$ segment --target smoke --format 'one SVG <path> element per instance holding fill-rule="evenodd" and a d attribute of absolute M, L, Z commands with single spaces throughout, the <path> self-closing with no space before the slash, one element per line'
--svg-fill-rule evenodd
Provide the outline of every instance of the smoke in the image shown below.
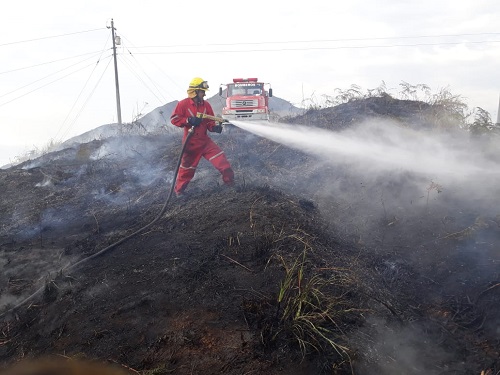
<path fill-rule="evenodd" d="M 464 131 L 415 130 L 387 120 L 370 120 L 342 131 L 333 131 L 309 126 L 233 121 L 234 126 L 312 156 L 313 161 L 307 164 L 298 162 L 297 169 L 289 170 L 289 179 L 283 182 L 283 188 L 296 193 L 299 180 L 303 180 L 301 193 L 315 202 L 323 218 L 330 226 L 333 236 L 348 236 L 359 249 L 362 259 L 376 267 L 383 260 L 389 266 L 403 263 L 411 272 L 404 276 L 397 267 L 387 269 L 397 273 L 398 278 L 389 272 L 376 275 L 378 280 L 387 284 L 389 294 L 397 299 L 410 295 L 419 300 L 424 294 L 427 301 L 440 301 L 443 295 L 452 295 L 459 299 L 484 289 L 498 278 L 498 251 L 500 216 L 498 201 L 500 194 L 500 153 L 499 140 L 474 138 Z M 453 357 L 426 326 L 417 324 L 408 325 L 394 324 L 380 320 L 369 322 L 371 341 L 366 340 L 366 332 L 361 333 L 359 346 L 366 362 L 374 364 L 373 368 L 364 369 L 366 373 L 405 374 L 439 374 L 437 367 Z M 484 326 L 493 326 L 498 320 L 489 317 L 485 319 Z M 436 283 L 421 290 L 424 279 Z M 491 330 L 488 334 L 494 339 L 498 339 L 498 332 Z"/>
<path fill-rule="evenodd" d="M 322 166 L 348 166 L 349 173 L 361 176 L 365 182 L 379 183 L 382 176 L 391 180 L 404 178 L 413 180 L 423 194 L 432 181 L 437 189 L 443 186 L 450 191 L 470 199 L 484 198 L 489 202 L 500 193 L 500 155 L 491 143 L 484 144 L 479 141 L 471 140 L 465 132 L 445 133 L 418 131 L 403 127 L 395 122 L 371 120 L 340 132 L 336 132 L 314 127 L 283 124 L 234 121 L 234 125 L 252 133 L 314 156 Z"/>
<path fill-rule="evenodd" d="M 170 136 L 169 135 L 146 140 L 140 136 L 125 136 L 106 140 L 100 147 L 91 153 L 89 165 L 82 166 L 82 173 L 100 175 L 105 171 L 106 179 L 101 178 L 93 180 L 94 185 L 90 190 L 94 199 L 103 200 L 116 205 L 128 204 L 136 199 L 137 195 L 142 196 L 145 190 L 152 189 L 158 186 L 167 186 L 173 179 L 173 171 L 166 171 L 166 164 L 160 161 L 162 148 Z"/>
<path fill-rule="evenodd" d="M 45 282 L 50 280 L 55 277 L 55 273 L 75 261 L 78 257 L 64 255 L 64 249 L 51 246 L 37 247 L 33 246 L 28 248 L 22 248 L 14 252 L 0 251 L 0 265 L 3 271 L 0 275 L 0 285 L 5 286 L 0 294 L 0 312 L 9 305 L 15 305 L 28 296 L 26 294 L 41 286 Z"/>
<path fill-rule="evenodd" d="M 98 160 L 103 158 L 107 158 L 114 161 L 122 161 L 133 158 L 146 158 L 152 154 L 156 149 L 150 144 L 144 142 L 142 137 L 138 136 L 123 136 L 121 137 L 111 138 L 106 140 L 101 146 L 90 155 L 90 160 Z"/>
<path fill-rule="evenodd" d="M 368 331 L 360 335 L 359 340 L 365 348 L 361 355 L 365 360 L 359 372 L 366 374 L 383 374 L 387 375 L 412 374 L 421 374 L 434 375 L 443 374 L 443 369 L 435 363 L 448 363 L 452 365 L 443 365 L 452 373 L 454 367 L 459 367 L 459 364 L 452 363 L 453 355 L 437 344 L 431 334 L 427 333 L 425 329 L 417 323 L 403 327 L 396 327 L 380 319 L 370 318 L 367 323 Z"/>
<path fill-rule="evenodd" d="M 357 161 L 362 170 L 388 170 L 407 171 L 433 176 L 450 176 L 459 179 L 468 179 L 483 175 L 489 178 L 500 178 L 500 160 L 491 160 L 478 149 L 471 148 L 465 139 L 450 139 L 450 134 L 429 134 L 402 127 L 389 121 L 370 121 L 341 132 L 335 132 L 313 127 L 277 124 L 247 123 L 239 121 L 234 121 L 236 126 L 258 135 L 316 156 L 329 163 L 337 164 L 343 161 Z"/>

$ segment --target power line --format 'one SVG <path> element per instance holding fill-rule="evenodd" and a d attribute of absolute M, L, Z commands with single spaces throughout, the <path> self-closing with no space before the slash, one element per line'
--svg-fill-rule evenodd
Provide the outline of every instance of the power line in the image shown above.
<path fill-rule="evenodd" d="M 172 79 L 169 75 L 164 72 L 164 70 L 155 63 L 152 60 L 148 59 L 149 62 L 157 68 L 159 72 L 160 72 L 175 86 L 180 89 L 182 89 L 178 84 L 177 82 Z M 135 45 L 127 38 L 122 34 L 123 39 L 127 41 L 131 46 Z M 169 90 L 165 90 L 172 99 L 175 99 L 175 97 Z M 135 60 L 137 60 L 130 50 L 131 49 L 127 49 L 128 52 L 133 56 Z"/>
<path fill-rule="evenodd" d="M 47 39 L 63 37 L 78 34 L 91 32 L 101 30 L 103 30 L 103 28 L 97 28 L 99 29 L 94 29 L 76 32 L 51 36 L 37 38 L 19 41 L 12 42 L 1 44 L 0 43 L 0 47 L 10 45 L 24 43 L 32 42 Z"/>
<path fill-rule="evenodd" d="M 132 58 L 131 69 L 133 66 L 133 61 L 137 64 L 140 69 L 142 73 L 149 81 L 157 91 L 157 92 L 162 98 L 160 99 L 156 93 L 151 90 L 147 83 L 140 77 L 136 75 L 138 78 L 151 93 L 157 98 L 159 103 L 161 104 L 167 101 L 163 95 L 160 89 L 156 83 L 146 72 L 139 62 L 131 52 L 127 50 L 127 51 Z M 127 61 L 126 57 L 129 57 L 125 54 L 122 55 L 124 61 Z"/>
<path fill-rule="evenodd" d="M 0 75 L 9 73 L 13 72 L 27 69 L 44 65 L 52 64 L 53 63 L 72 59 L 91 54 L 94 54 L 101 53 L 101 51 L 92 51 L 94 52 L 89 52 L 87 53 L 74 56 L 46 62 L 37 64 L 30 66 L 15 69 L 7 71 L 1 72 L 0 71 Z"/>
<path fill-rule="evenodd" d="M 136 77 L 138 81 L 142 83 L 146 89 L 152 93 L 161 104 L 162 100 L 156 95 L 142 78 L 134 69 L 131 63 L 126 60 L 127 59 L 122 58 L 123 56 L 120 59 L 124 66 L 128 68 L 131 73 Z"/>
<path fill-rule="evenodd" d="M 56 140 L 59 134 L 59 133 L 63 127 L 70 116 L 71 113 L 75 107 L 78 101 L 83 93 L 84 90 L 87 86 L 97 67 L 101 61 L 101 56 L 100 56 L 89 76 L 86 81 L 81 90 L 69 111 L 64 120 L 61 124 L 54 137 Z M 111 56 L 111 55 L 107 57 L 108 58 L 112 57 Z M 73 125 L 72 123 L 70 127 Z M 108 64 L 109 66 L 109 61 Z"/>
<path fill-rule="evenodd" d="M 86 81 L 81 90 L 78 96 L 74 102 L 66 117 L 59 127 L 59 128 L 56 133 L 55 137 L 56 139 L 59 134 L 59 133 L 65 124 L 76 105 L 86 87 L 94 73 L 102 58 L 111 35 L 108 32 L 108 37 L 105 42 L 102 49 L 97 62 Z M 78 117 L 79 117 L 79 113 L 74 120 L 75 122 Z M 71 127 L 74 123 L 74 122 L 69 126 Z"/>
<path fill-rule="evenodd" d="M 109 57 L 108 64 L 107 64 L 98 80 L 95 85 L 93 89 L 87 97 L 80 110 L 71 124 L 61 136 L 61 140 L 64 139 L 64 138 L 71 128 L 76 122 L 85 108 L 94 93 L 101 81 L 111 62 L 112 60 L 110 55 Z"/>
<path fill-rule="evenodd" d="M 0 107 L 12 102 L 31 93 L 49 85 L 60 80 L 80 71 L 88 67 L 88 66 L 92 66 L 94 64 L 89 64 L 75 71 L 69 73 L 52 81 L 47 83 L 32 90 L 12 99 L 6 102 L 0 104 Z"/>
<path fill-rule="evenodd" d="M 480 41 L 458 42 L 434 43 L 426 43 L 404 44 L 380 45 L 347 46 L 323 47 L 315 47 L 293 48 L 265 49 L 256 49 L 234 50 L 223 50 L 193 51 L 174 51 L 152 52 L 135 52 L 135 54 L 147 54 L 151 55 L 166 54 L 180 54 L 221 53 L 232 53 L 265 52 L 303 51 L 312 50 L 330 50 L 353 49 L 383 48 L 411 47 L 428 46 L 456 45 L 465 44 L 499 43 L 500 40 L 494 40 L 490 41 Z"/>
<path fill-rule="evenodd" d="M 471 33 L 467 34 L 451 34 L 429 35 L 404 36 L 388 37 L 355 38 L 326 39 L 312 40 L 279 41 L 253 42 L 222 43 L 196 44 L 178 45 L 156 46 L 140 46 L 138 47 L 134 46 L 130 48 L 140 49 L 145 48 L 168 48 L 191 47 L 201 47 L 224 46 L 260 45 L 281 44 L 311 43 L 322 43 L 341 42 L 364 41 L 389 40 L 416 39 L 451 37 L 480 36 L 492 35 L 496 36 L 500 35 L 500 33 Z"/>
<path fill-rule="evenodd" d="M 88 60 L 95 58 L 95 55 L 90 57 L 83 60 L 73 64 L 65 68 L 45 76 L 30 83 L 11 91 L 4 94 L 1 94 L 0 97 L 1 98 L 8 95 L 39 82 L 47 78 L 57 74 L 72 67 L 80 64 Z"/>

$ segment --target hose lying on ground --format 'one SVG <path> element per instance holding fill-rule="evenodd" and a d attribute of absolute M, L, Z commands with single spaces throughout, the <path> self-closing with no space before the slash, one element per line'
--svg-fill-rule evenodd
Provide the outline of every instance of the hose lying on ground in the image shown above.
<path fill-rule="evenodd" d="M 191 128 L 184 142 L 175 168 L 175 172 L 170 190 L 166 200 L 158 215 L 149 223 L 130 234 L 124 237 L 103 249 L 92 255 L 80 260 L 61 269 L 59 272 L 67 272 L 75 269 L 85 263 L 97 257 L 102 255 L 110 250 L 154 225 L 164 214 L 173 193 L 178 172 L 185 149 L 189 139 L 193 133 L 193 128 Z M 1 318 L 8 314 L 13 312 L 35 298 L 45 289 L 45 284 L 33 293 L 13 307 L 0 314 L 0 318 Z"/>

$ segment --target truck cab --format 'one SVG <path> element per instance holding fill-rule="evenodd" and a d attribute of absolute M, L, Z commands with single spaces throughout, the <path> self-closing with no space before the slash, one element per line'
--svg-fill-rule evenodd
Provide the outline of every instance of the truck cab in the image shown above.
<path fill-rule="evenodd" d="M 228 121 L 235 120 L 260 120 L 269 121 L 269 97 L 272 97 L 272 89 L 268 83 L 261 82 L 256 78 L 234 78 L 232 83 L 224 84 L 219 87 L 219 95 L 225 98 L 225 105 L 222 110 L 222 117 Z M 224 85 L 227 91 L 222 90 Z"/>

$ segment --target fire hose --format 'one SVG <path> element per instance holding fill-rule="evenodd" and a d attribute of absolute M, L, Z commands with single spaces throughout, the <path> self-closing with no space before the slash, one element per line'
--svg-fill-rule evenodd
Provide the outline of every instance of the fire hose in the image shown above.
<path fill-rule="evenodd" d="M 203 119 L 207 119 L 212 120 L 219 123 L 221 125 L 231 125 L 231 123 L 227 120 L 221 117 L 214 116 L 199 112 L 198 112 L 196 116 Z"/>
<path fill-rule="evenodd" d="M 146 230 L 156 223 L 164 214 L 173 193 L 176 181 L 182 158 L 187 144 L 194 131 L 194 127 L 190 127 L 188 134 L 184 142 L 175 168 L 175 172 L 170 190 L 167 198 L 162 208 L 157 216 L 149 223 L 135 231 L 94 254 L 80 260 L 61 269 L 58 273 L 70 271 L 75 269 L 79 266 L 107 252 L 122 243 Z M 0 318 L 2 318 L 8 314 L 13 312 L 32 300 L 44 291 L 46 285 L 44 285 L 13 307 L 1 313 L 0 314 Z M 208 114 L 203 116 L 209 116 Z"/>

